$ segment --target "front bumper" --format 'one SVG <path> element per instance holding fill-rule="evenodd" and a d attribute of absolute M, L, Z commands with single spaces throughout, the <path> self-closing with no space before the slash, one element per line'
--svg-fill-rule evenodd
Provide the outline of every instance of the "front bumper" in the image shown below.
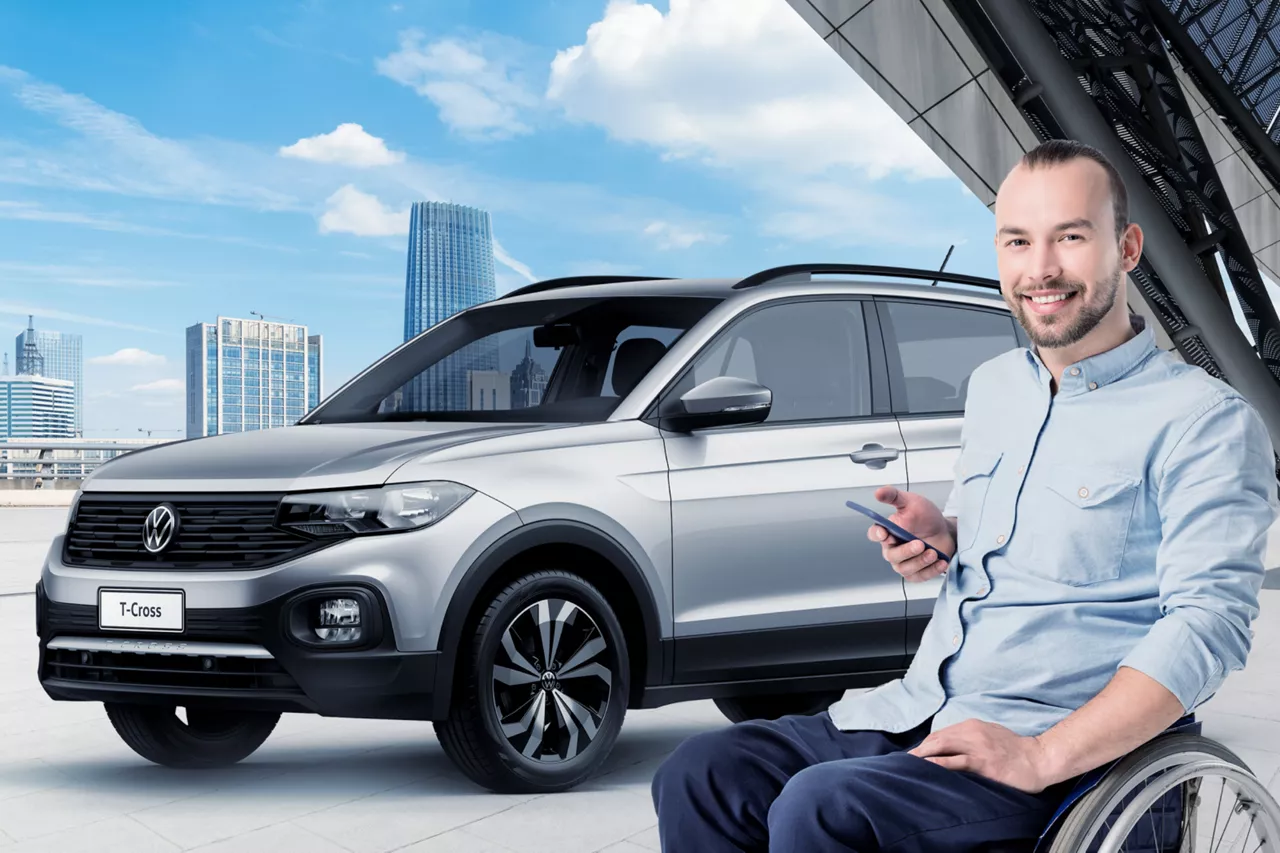
<path fill-rule="evenodd" d="M 288 616 L 295 601 L 309 590 L 299 590 L 250 608 L 186 610 L 186 629 L 179 635 L 99 629 L 97 606 L 60 603 L 47 597 L 42 580 L 36 587 L 36 626 L 40 640 L 39 681 L 48 695 L 56 700 L 167 704 L 322 714 L 326 716 L 431 720 L 435 714 L 433 699 L 438 653 L 397 651 L 384 599 L 371 587 L 349 587 L 374 605 L 370 636 L 364 646 L 349 650 L 309 648 L 294 640 L 288 630 Z"/>

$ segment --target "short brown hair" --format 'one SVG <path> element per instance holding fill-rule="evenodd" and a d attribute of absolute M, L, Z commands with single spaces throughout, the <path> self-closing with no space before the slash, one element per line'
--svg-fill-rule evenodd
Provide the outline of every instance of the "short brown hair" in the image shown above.
<path fill-rule="evenodd" d="M 1117 237 L 1123 234 L 1129 223 L 1128 197 L 1124 182 L 1119 173 L 1108 158 L 1100 150 L 1079 141 L 1064 139 L 1047 140 L 1024 154 L 1021 161 L 1026 167 L 1032 169 L 1042 166 L 1050 166 L 1062 164 L 1078 158 L 1086 158 L 1099 164 L 1107 174 L 1110 186 Z"/>

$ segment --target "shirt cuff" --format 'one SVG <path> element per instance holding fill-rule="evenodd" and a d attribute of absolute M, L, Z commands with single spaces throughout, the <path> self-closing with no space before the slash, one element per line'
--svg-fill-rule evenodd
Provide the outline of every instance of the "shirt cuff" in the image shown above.
<path fill-rule="evenodd" d="M 1215 655 L 1211 654 L 1189 625 L 1175 610 L 1156 621 L 1150 631 L 1118 664 L 1142 672 L 1168 689 L 1181 703 L 1185 713 L 1189 713 L 1213 695 L 1224 681 L 1223 666 Z"/>

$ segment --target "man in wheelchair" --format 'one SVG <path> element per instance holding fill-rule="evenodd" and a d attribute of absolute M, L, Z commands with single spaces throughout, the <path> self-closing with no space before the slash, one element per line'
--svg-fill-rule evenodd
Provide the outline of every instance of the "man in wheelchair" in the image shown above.
<path fill-rule="evenodd" d="M 665 853 L 981 850 L 1001 843 L 1035 841 L 1083 775 L 1128 755 L 1191 714 L 1249 655 L 1268 531 L 1278 514 L 1273 443 L 1257 413 L 1233 387 L 1155 347 L 1153 330 L 1126 308 L 1125 277 L 1139 262 L 1144 234 L 1128 217 L 1126 187 L 1104 155 L 1078 143 L 1053 140 L 1028 153 L 1006 178 L 997 196 L 995 241 L 1002 293 L 1034 346 L 991 359 L 971 375 L 954 488 L 942 509 L 920 495 L 883 486 L 876 498 L 897 510 L 889 519 L 953 558 L 944 566 L 919 541 L 903 544 L 872 526 L 886 561 L 910 583 L 946 575 L 930 622 L 906 675 L 870 691 L 847 695 L 823 713 L 741 723 L 685 740 L 659 769 L 651 787 Z"/>

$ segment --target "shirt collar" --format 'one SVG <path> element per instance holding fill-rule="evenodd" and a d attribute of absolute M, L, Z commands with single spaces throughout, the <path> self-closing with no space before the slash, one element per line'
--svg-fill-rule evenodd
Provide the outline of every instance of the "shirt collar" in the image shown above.
<path fill-rule="evenodd" d="M 1067 366 L 1063 374 L 1058 393 L 1062 395 L 1087 392 L 1101 388 L 1125 376 L 1141 364 L 1156 350 L 1154 330 L 1147 325 L 1145 318 L 1137 314 L 1130 314 L 1130 323 L 1135 333 L 1134 337 L 1115 347 Z M 1036 371 L 1037 378 L 1047 382 L 1050 374 L 1039 356 L 1038 348 L 1033 345 L 1024 350 L 1029 362 Z"/>

